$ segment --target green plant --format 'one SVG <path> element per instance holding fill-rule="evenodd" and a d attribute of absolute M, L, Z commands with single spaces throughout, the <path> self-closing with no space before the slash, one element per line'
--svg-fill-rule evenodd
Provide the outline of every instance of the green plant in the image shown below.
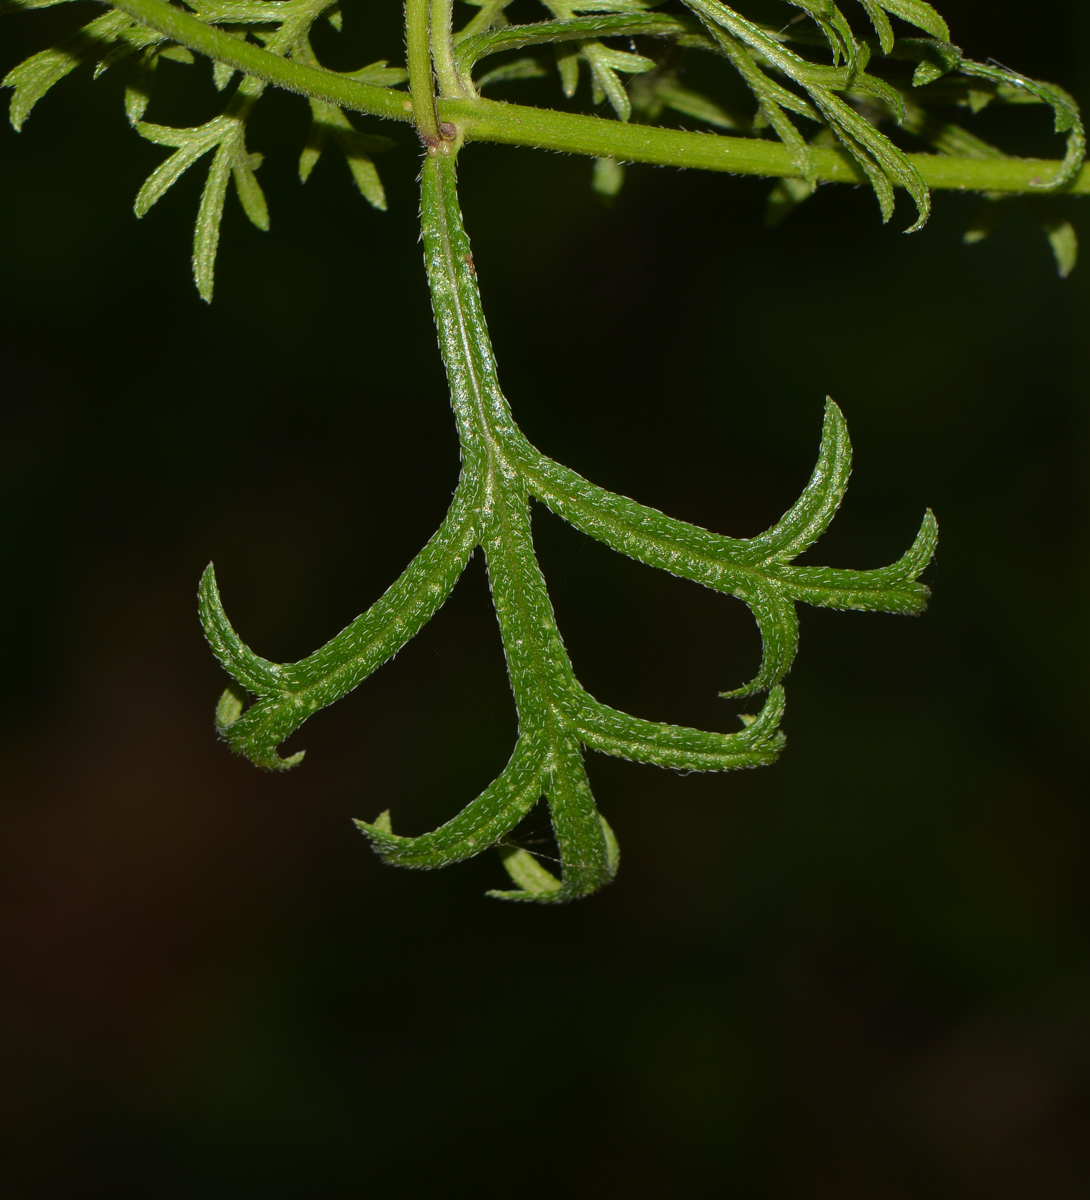
<path fill-rule="evenodd" d="M 363 197 L 380 209 L 386 200 L 372 157 L 388 140 L 356 129 L 345 110 L 414 124 L 423 145 L 421 222 L 429 287 L 462 450 L 462 472 L 442 526 L 388 591 L 348 628 L 301 662 L 284 665 L 262 659 L 241 642 L 224 613 L 211 565 L 200 583 L 200 614 L 210 644 L 234 682 L 218 702 L 217 728 L 232 749 L 271 770 L 295 766 L 303 753 L 281 758 L 278 748 L 311 714 L 343 697 L 415 635 L 443 604 L 477 545 L 483 548 L 519 718 L 519 738 L 505 771 L 452 821 L 422 837 L 395 836 L 388 813 L 359 826 L 386 861 L 409 867 L 436 868 L 497 846 L 516 889 L 491 893 L 507 899 L 555 902 L 587 895 L 611 880 L 617 868 L 617 843 L 592 798 L 582 762 L 585 748 L 665 767 L 715 771 L 771 763 L 782 747 L 783 681 L 797 649 L 796 604 L 904 613 L 921 612 L 929 592 L 917 579 L 933 557 L 938 527 L 929 512 L 907 554 L 887 568 L 858 571 L 792 565 L 823 534 L 842 500 L 850 468 L 850 444 L 841 411 L 829 400 L 817 466 L 801 498 L 770 531 L 746 541 L 719 536 L 606 491 L 542 454 L 521 434 L 499 385 L 456 187 L 457 156 L 465 142 L 486 139 L 595 157 L 594 187 L 608 197 L 622 184 L 624 162 L 669 164 L 774 177 L 768 220 L 780 221 L 822 181 L 869 182 L 888 221 L 899 186 L 911 196 L 919 229 L 929 217 L 931 187 L 983 192 L 982 208 L 966 240 L 983 238 L 1007 199 L 1024 194 L 1047 230 L 1062 274 L 1075 265 L 1075 233 L 1048 197 L 1090 191 L 1083 129 L 1076 104 L 1061 89 L 962 56 L 938 12 L 921 0 L 859 0 L 874 36 L 857 34 L 833 0 L 790 0 L 797 13 L 783 27 L 751 20 L 717 0 L 687 0 L 670 12 L 656 12 L 642 0 L 545 0 L 551 20 L 509 24 L 509 0 L 473 0 L 478 13 L 454 34 L 449 0 L 408 0 L 405 10 L 407 71 L 378 62 L 346 75 L 320 66 L 308 36 L 316 19 L 342 20 L 329 0 L 186 0 L 191 12 L 162 0 L 112 0 L 109 10 L 60 44 L 10 70 L 11 119 L 18 129 L 46 90 L 81 63 L 94 62 L 96 73 L 127 63 L 126 114 L 139 134 L 173 150 L 139 190 L 135 209 L 140 216 L 199 158 L 212 156 L 196 222 L 193 263 L 199 293 L 211 300 L 221 215 L 231 179 L 246 215 L 260 228 L 268 227 L 266 204 L 246 142 L 246 121 L 269 83 L 306 96 L 313 124 L 299 164 L 304 181 L 330 139 L 342 150 Z M 580 687 L 561 639 L 530 535 L 530 498 L 622 554 L 745 601 L 759 625 L 764 655 L 756 678 L 723 696 L 767 695 L 760 712 L 731 735 L 661 724 L 607 708 Z M 159 59 L 191 63 L 194 53 L 210 58 L 218 90 L 243 73 L 220 116 L 193 129 L 177 129 L 143 121 Z M 1011 158 L 943 115 L 948 110 L 1026 103 L 1050 106 L 1068 149 L 1059 162 Z M 551 48 L 563 90 L 571 98 L 587 72 L 595 105 L 609 104 L 616 119 L 489 101 L 479 94 L 486 86 L 544 74 L 542 60 L 518 51 Z M 543 795 L 548 799 L 562 866 L 559 879 L 507 836 Z M 732 71 L 721 98 L 696 93 L 678 82 L 678 55 L 713 54 Z M 667 109 L 728 134 L 683 131 L 653 125 Z M 891 124 L 930 149 L 910 154 L 882 128 Z M 8 11 L 51 6 L 64 0 L 8 0 Z M 606 43 L 641 38 L 641 54 Z M 504 54 L 499 67 L 475 74 L 479 62 Z M 890 17 L 906 25 L 897 37 Z"/>

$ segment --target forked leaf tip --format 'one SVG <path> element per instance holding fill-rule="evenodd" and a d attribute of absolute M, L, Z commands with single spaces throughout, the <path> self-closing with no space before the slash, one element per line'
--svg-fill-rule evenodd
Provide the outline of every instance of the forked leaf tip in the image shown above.
<path fill-rule="evenodd" d="M 382 811 L 372 822 L 367 822 L 361 819 L 353 819 L 353 823 L 357 829 L 371 840 L 374 847 L 381 855 L 384 845 L 389 846 L 396 838 L 392 831 L 390 809 Z"/>

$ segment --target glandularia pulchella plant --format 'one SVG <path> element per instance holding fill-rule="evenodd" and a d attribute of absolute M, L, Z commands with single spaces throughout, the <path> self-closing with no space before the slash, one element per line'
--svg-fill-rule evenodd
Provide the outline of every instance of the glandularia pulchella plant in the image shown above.
<path fill-rule="evenodd" d="M 929 511 L 905 556 L 886 568 L 860 571 L 793 565 L 824 533 L 844 496 L 852 455 L 843 414 L 828 400 L 817 466 L 802 496 L 774 527 L 752 540 L 720 536 L 609 492 L 542 454 L 521 433 L 499 384 L 457 193 L 457 156 L 466 141 L 492 141 L 583 154 L 595 159 L 593 186 L 607 196 L 622 186 L 624 163 L 651 163 L 771 177 L 768 221 L 779 221 L 823 182 L 870 183 L 886 221 L 901 187 L 916 209 L 913 231 L 927 222 L 933 188 L 973 189 L 983 200 L 966 240 L 984 238 L 1004 205 L 1020 196 L 1040 217 L 1063 275 L 1075 264 L 1075 232 L 1049 197 L 1090 191 L 1078 106 L 1062 89 L 962 55 L 940 13 L 922 0 L 859 0 L 843 10 L 831 0 L 785 0 L 779 22 L 767 24 L 717 0 L 544 0 L 548 20 L 511 24 L 507 0 L 469 0 L 478 11 L 455 33 L 451 0 L 406 0 L 406 69 L 378 61 L 348 74 L 323 68 L 310 42 L 311 27 L 321 17 L 340 29 L 341 7 L 332 0 L 110 0 L 103 15 L 8 72 L 12 122 L 18 130 L 49 88 L 82 63 L 128 70 L 124 110 L 138 134 L 172 150 L 139 190 L 135 211 L 142 216 L 198 159 L 210 160 L 195 227 L 193 266 L 199 292 L 210 301 L 223 205 L 231 182 L 250 221 L 267 229 L 269 214 L 246 138 L 247 120 L 269 84 L 301 94 L 310 105 L 313 123 L 298 166 L 303 181 L 331 142 L 343 153 L 364 199 L 384 209 L 385 194 L 372 158 L 390 139 L 357 128 L 349 113 L 413 123 L 422 144 L 421 222 L 427 278 L 461 446 L 462 471 L 449 511 L 437 532 L 381 598 L 325 646 L 295 664 L 261 659 L 242 642 L 225 616 L 211 565 L 200 582 L 200 614 L 208 640 L 234 682 L 218 702 L 217 729 L 231 748 L 266 769 L 289 769 L 303 754 L 281 757 L 278 748 L 307 718 L 356 687 L 418 632 L 446 600 L 477 546 L 483 551 L 520 722 L 509 764 L 487 789 L 441 828 L 417 838 L 396 835 L 387 812 L 358 826 L 390 864 L 433 869 L 497 846 L 515 888 L 491 893 L 509 900 L 557 902 L 588 895 L 613 879 L 619 861 L 616 839 L 596 807 L 583 767 L 585 748 L 663 767 L 715 772 L 770 763 L 782 749 L 783 680 L 798 647 L 797 604 L 898 613 L 919 613 L 929 594 L 919 578 L 934 553 L 938 526 Z M 759 625 L 764 651 L 756 678 L 723 696 L 765 695 L 762 708 L 729 734 L 658 723 L 608 708 L 580 686 L 560 635 L 531 537 L 530 498 L 621 554 L 745 601 Z M 193 129 L 145 122 L 158 62 L 193 63 L 195 55 L 211 59 L 213 87 L 223 92 L 239 77 L 219 116 Z M 1067 144 L 1061 161 L 1013 158 L 970 132 L 954 116 L 1010 103 L 1045 105 Z M 569 99 L 587 76 L 594 105 L 612 117 L 494 102 L 480 94 L 497 83 L 542 76 L 554 68 Z M 749 103 L 696 93 L 680 83 L 679 65 L 687 54 L 713 55 L 743 87 Z M 561 865 L 559 877 L 507 836 L 543 796 L 548 802 Z M 4 0 L 3 12 L 48 7 L 66 0 Z M 666 111 L 715 133 L 657 125 Z"/>

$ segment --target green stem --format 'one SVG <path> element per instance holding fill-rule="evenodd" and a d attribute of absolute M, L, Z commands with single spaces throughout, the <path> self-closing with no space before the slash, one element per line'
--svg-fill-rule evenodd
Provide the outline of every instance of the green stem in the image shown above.
<path fill-rule="evenodd" d="M 357 81 L 328 70 L 291 61 L 231 35 L 162 0 L 123 0 L 107 6 L 123 11 L 181 45 L 279 87 L 357 111 L 395 120 L 410 122 L 414 119 L 412 102 L 405 93 Z"/>
<path fill-rule="evenodd" d="M 434 66 L 441 94 L 445 98 L 473 98 L 475 93 L 463 80 L 456 65 L 452 41 L 452 0 L 431 0 L 431 37 Z"/>
<path fill-rule="evenodd" d="M 294 10 L 265 45 L 266 52 L 283 57 L 293 54 L 315 20 L 335 0 L 312 0 Z M 252 75 L 246 75 L 242 80 L 231 105 L 236 109 L 230 114 L 245 120 L 254 105 L 264 92 L 268 82 Z"/>
<path fill-rule="evenodd" d="M 772 177 L 795 177 L 799 171 L 783 144 L 755 139 L 680 131 L 478 99 L 442 99 L 437 103 L 439 121 L 457 124 L 469 140 L 495 142 L 626 161 Z M 117 0 L 113 5 L 182 45 L 280 87 L 355 111 L 406 122 L 413 120 L 414 103 L 405 93 L 358 82 L 330 71 L 296 63 L 232 37 L 161 0 Z M 1035 190 L 1040 181 L 1053 177 L 1061 166 L 1056 160 L 1005 158 L 986 160 L 928 154 L 906 156 L 930 188 L 1024 194 Z M 814 178 L 821 182 L 866 183 L 851 157 L 836 149 L 813 148 Z M 1090 164 L 1086 164 L 1063 193 L 1090 195 Z"/>
<path fill-rule="evenodd" d="M 438 120 L 435 108 L 435 95 L 429 32 L 429 0 L 405 0 L 406 59 L 411 97 L 411 107 L 417 129 L 425 143 L 433 144 L 439 140 Z"/>

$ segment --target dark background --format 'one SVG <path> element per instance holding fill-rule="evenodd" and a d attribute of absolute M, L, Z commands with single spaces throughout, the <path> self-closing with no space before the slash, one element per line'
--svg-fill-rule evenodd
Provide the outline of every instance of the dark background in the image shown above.
<path fill-rule="evenodd" d="M 788 681 L 787 753 L 771 770 L 689 778 L 591 755 L 589 775 L 624 850 L 619 880 L 598 898 L 561 910 L 501 905 L 482 896 L 504 878 L 493 854 L 433 875 L 385 869 L 349 823 L 391 806 L 398 830 L 419 833 L 457 811 L 503 766 L 515 719 L 479 556 L 440 615 L 389 666 L 294 737 L 308 761 L 283 778 L 263 774 L 216 743 L 210 717 L 224 678 L 202 641 L 194 605 L 199 571 L 214 558 L 230 616 L 260 654 L 287 661 L 311 651 L 381 593 L 438 524 L 457 476 L 457 454 L 416 239 L 413 135 L 381 162 L 391 211 L 370 211 L 331 151 L 304 189 L 292 179 L 308 116 L 299 100 L 270 92 L 252 123 L 274 227 L 259 235 L 229 197 L 213 307 L 199 301 L 187 270 L 200 167 L 139 223 L 130 202 L 163 151 L 127 132 L 114 71 L 93 85 L 84 69 L 39 104 L 22 135 L 0 133 L 2 757 L 0 824 L 0 1172 L 7 1197 L 667 1196 L 730 1195 L 840 1200 L 912 1197 L 1081 1198 L 1090 1172 L 1090 962 L 1087 950 L 1087 264 L 1062 283 L 1034 221 L 1017 211 L 983 247 L 959 242 L 975 200 L 940 194 L 927 231 L 907 239 L 908 203 L 885 229 L 866 189 L 825 188 L 776 233 L 760 224 L 768 182 L 635 167 L 612 211 L 591 196 L 587 161 L 505 148 L 471 146 L 462 159 L 463 198 L 504 385 L 531 439 L 602 484 L 726 533 L 755 534 L 795 499 L 814 461 L 826 391 L 845 408 L 857 452 L 851 494 L 814 561 L 873 567 L 900 554 L 930 503 L 943 525 L 933 607 L 922 620 L 803 610 L 801 655 Z M 539 512 L 535 526 L 563 632 L 584 683 L 601 698 L 645 716 L 732 728 L 731 706 L 715 697 L 754 671 L 759 639 L 742 605 L 616 557 Z M 967 51 L 1058 82 L 1089 101 L 1090 21 L 1081 4 L 948 0 L 941 7 Z M 217 111 L 201 67 L 166 67 L 150 119 L 186 125 Z M 401 56 L 395 4 L 374 33 L 351 7 L 341 43 L 322 41 L 332 66 Z M 974 127 L 1019 152 L 1057 153 L 1044 110 L 984 115 Z M 3 21 L 3 70 L 74 24 L 66 7 Z"/>

